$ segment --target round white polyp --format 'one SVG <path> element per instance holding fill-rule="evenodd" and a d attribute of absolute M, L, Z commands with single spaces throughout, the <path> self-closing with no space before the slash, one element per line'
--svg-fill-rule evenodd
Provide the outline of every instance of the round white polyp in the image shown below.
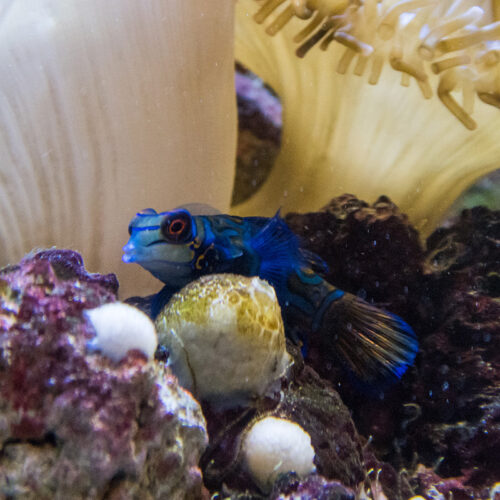
<path fill-rule="evenodd" d="M 86 315 L 94 328 L 97 336 L 87 345 L 90 349 L 99 351 L 114 361 L 119 361 L 124 358 L 129 350 L 136 349 L 144 353 L 148 359 L 152 358 L 157 346 L 157 335 L 154 325 L 148 316 L 138 309 L 123 303 L 111 303 L 86 311 Z"/>
<path fill-rule="evenodd" d="M 243 441 L 242 448 L 244 459 L 249 470 L 256 482 L 264 491 L 268 489 L 279 474 L 293 471 L 302 476 L 315 471 L 315 466 L 313 462 L 315 454 L 309 434 L 297 424 L 288 420 L 274 417 L 266 417 L 256 422 L 246 434 Z"/>

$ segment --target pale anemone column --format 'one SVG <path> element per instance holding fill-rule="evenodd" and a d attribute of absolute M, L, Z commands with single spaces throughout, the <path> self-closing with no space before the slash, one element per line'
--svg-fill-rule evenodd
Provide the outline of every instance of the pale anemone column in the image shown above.
<path fill-rule="evenodd" d="M 270 215 L 280 206 L 285 210 L 317 210 L 333 197 L 349 191 L 372 203 L 381 193 L 390 196 L 425 234 L 433 228 L 457 196 L 478 178 L 500 166 L 500 23 L 493 23 L 489 2 L 469 2 L 465 0 L 355 1 L 343 0 L 238 0 L 236 20 L 236 58 L 269 83 L 281 97 L 283 105 L 283 129 L 282 150 L 269 179 L 252 199 L 236 208 L 242 214 L 265 213 Z"/>
<path fill-rule="evenodd" d="M 233 180 L 236 125 L 234 90 L 233 2 L 220 2 L 214 10 L 206 0 L 14 0 L 1 3 L 0 10 L 0 265 L 17 262 L 32 247 L 68 247 L 81 251 L 90 271 L 117 272 L 122 286 L 122 296 L 144 291 L 145 274 L 131 266 L 121 265 L 121 248 L 127 239 L 127 224 L 136 211 L 148 207 L 164 210 L 189 202 L 209 203 L 225 210 L 229 205 Z"/>

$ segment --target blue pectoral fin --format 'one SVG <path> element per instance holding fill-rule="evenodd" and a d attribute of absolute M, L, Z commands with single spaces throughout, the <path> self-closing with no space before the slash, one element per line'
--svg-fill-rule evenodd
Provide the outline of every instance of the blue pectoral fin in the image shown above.
<path fill-rule="evenodd" d="M 344 298 L 333 304 L 334 314 L 328 314 L 330 321 L 334 320 L 336 324 L 334 339 L 330 339 L 330 335 L 324 325 L 322 334 L 327 336 L 323 339 L 336 355 L 352 377 L 356 385 L 367 392 L 374 393 L 382 392 L 400 379 L 406 371 L 413 363 L 418 351 L 418 342 L 414 333 L 410 326 L 398 316 L 377 308 L 347 293 Z"/>

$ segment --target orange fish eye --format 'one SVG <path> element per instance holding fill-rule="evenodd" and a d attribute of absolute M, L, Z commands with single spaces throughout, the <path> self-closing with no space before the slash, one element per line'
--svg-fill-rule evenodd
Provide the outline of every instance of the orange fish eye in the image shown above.
<path fill-rule="evenodd" d="M 165 216 L 160 225 L 161 232 L 167 241 L 173 243 L 186 243 L 192 236 L 192 220 L 189 213 L 181 211 L 182 212 L 172 213 Z"/>
<path fill-rule="evenodd" d="M 186 222 L 184 220 L 180 219 L 174 219 L 172 222 L 171 220 L 168 230 L 170 234 L 174 235 L 178 235 L 183 232 L 186 226 Z"/>

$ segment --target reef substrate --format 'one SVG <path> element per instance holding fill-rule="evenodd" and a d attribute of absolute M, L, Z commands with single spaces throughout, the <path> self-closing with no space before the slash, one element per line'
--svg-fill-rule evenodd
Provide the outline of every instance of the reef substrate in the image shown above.
<path fill-rule="evenodd" d="M 481 208 L 465 211 L 450 227 L 434 232 L 423 249 L 417 232 L 388 198 L 381 197 L 371 205 L 351 195 L 334 198 L 322 211 L 306 214 L 287 214 L 286 220 L 308 249 L 318 254 L 328 264 L 330 281 L 376 305 L 398 313 L 410 322 L 420 340 L 421 348 L 415 364 L 397 385 L 380 396 L 368 396 L 352 385 L 348 376 L 331 360 L 324 358 L 321 348 L 311 343 L 305 361 L 296 347 L 287 345 L 296 362 L 289 379 L 283 382 L 280 393 L 269 394 L 252 407 L 221 411 L 208 404 L 203 404 L 211 441 L 202 461 L 205 485 L 222 498 L 372 498 L 407 499 L 418 495 L 422 498 L 486 499 L 495 497 L 500 471 L 500 361 L 498 357 L 500 338 L 500 310 L 498 281 L 500 213 Z M 316 454 L 317 473 L 302 480 L 293 474 L 279 479 L 269 495 L 262 495 L 252 482 L 239 457 L 241 440 L 252 423 L 268 415 L 284 417 L 301 425 L 310 435 Z"/>
<path fill-rule="evenodd" d="M 202 498 L 202 482 L 198 461 L 207 441 L 204 419 L 197 402 L 177 384 L 177 379 L 161 364 L 150 363 L 140 351 L 132 351 L 118 364 L 86 347 L 95 334 L 85 311 L 116 300 L 118 285 L 115 275 L 90 274 L 85 271 L 80 255 L 73 251 L 52 249 L 29 254 L 17 265 L 4 268 L 0 273 L 0 496 L 11 499 L 94 498 Z"/>
<path fill-rule="evenodd" d="M 306 360 L 324 377 L 334 383 L 352 413 L 357 430 L 365 437 L 371 436 L 371 446 L 377 456 L 403 472 L 403 477 L 415 492 L 424 496 L 432 484 L 446 498 L 451 491 L 453 498 L 488 498 L 486 489 L 500 479 L 500 213 L 479 207 L 465 211 L 446 228 L 438 229 L 428 238 L 425 249 L 420 247 L 417 233 L 389 199 L 382 197 L 370 205 L 349 194 L 335 199 L 320 212 L 308 214 L 288 214 L 287 221 L 302 238 L 307 248 L 319 254 L 330 267 L 329 279 L 337 285 L 391 311 L 395 311 L 409 321 L 419 337 L 420 351 L 415 364 L 403 378 L 401 383 L 378 400 L 371 400 L 359 396 L 344 375 L 324 360 L 314 346 Z M 455 478 L 438 485 L 438 477 Z"/>
<path fill-rule="evenodd" d="M 78 253 L 68 250 L 39 250 L 0 272 L 0 469 L 0 493 L 9 498 L 52 498 L 58 495 L 74 498 L 138 498 L 147 493 L 150 498 L 182 498 L 287 499 L 406 499 L 418 495 L 424 498 L 495 499 L 493 488 L 500 477 L 500 284 L 500 213 L 481 208 L 464 211 L 454 222 L 432 234 L 423 249 L 417 233 L 393 203 L 384 196 L 371 205 L 351 195 L 343 195 L 318 212 L 286 215 L 286 220 L 307 248 L 317 253 L 329 265 L 328 279 L 339 287 L 402 316 L 414 327 L 421 345 L 415 364 L 395 387 L 376 397 L 361 394 L 332 360 L 324 359 L 321 351 L 312 342 L 305 360 L 296 345 L 286 345 L 295 362 L 286 378 L 249 404 L 230 408 L 203 401 L 198 404 L 179 384 L 166 365 L 168 354 L 160 345 L 155 360 L 150 362 L 137 350 L 118 363 L 86 348 L 94 334 L 84 311 L 117 299 L 118 283 L 113 275 L 88 274 Z M 313 473 L 302 478 L 293 473 L 278 477 L 270 491 L 262 492 L 242 461 L 241 442 L 250 425 L 267 415 L 293 421 L 309 434 L 315 453 Z M 147 298 L 129 302 L 147 306 Z"/>

